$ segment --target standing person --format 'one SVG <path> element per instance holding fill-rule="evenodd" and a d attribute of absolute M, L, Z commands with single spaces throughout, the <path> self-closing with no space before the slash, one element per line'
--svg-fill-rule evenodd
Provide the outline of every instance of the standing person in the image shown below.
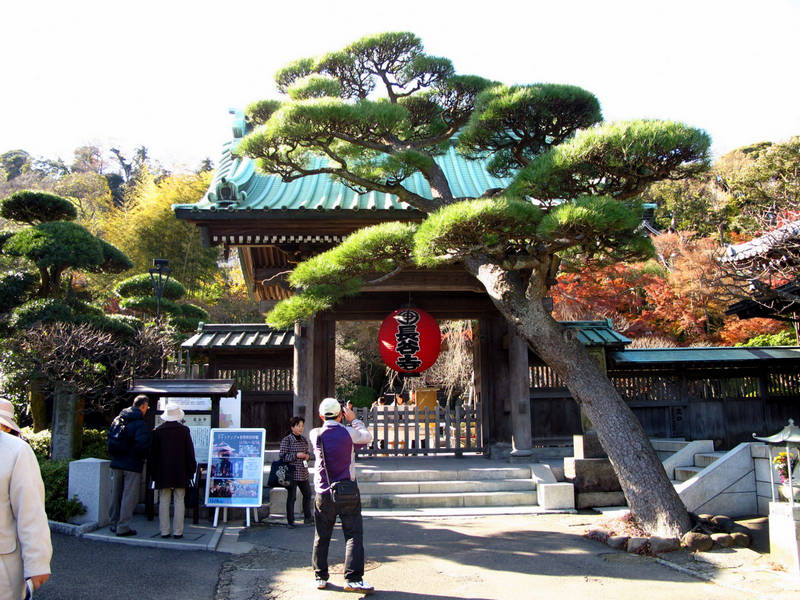
<path fill-rule="evenodd" d="M 123 410 L 114 420 L 109 431 L 108 450 L 111 457 L 112 489 L 111 505 L 109 511 L 111 530 L 121 537 L 136 535 L 136 531 L 130 527 L 134 509 L 138 501 L 143 467 L 151 444 L 151 428 L 144 418 L 149 408 L 148 396 L 140 395 L 135 398 L 132 406 Z"/>
<path fill-rule="evenodd" d="M 291 433 L 282 439 L 279 451 L 279 459 L 291 464 L 291 482 L 287 491 L 286 508 L 287 523 L 289 528 L 294 528 L 294 506 L 298 487 L 302 493 L 303 503 L 304 525 L 313 524 L 314 520 L 311 510 L 311 504 L 312 496 L 309 481 L 309 473 L 305 462 L 311 458 L 309 442 L 302 436 L 304 429 L 304 418 L 296 416 L 291 418 L 289 422 Z"/>
<path fill-rule="evenodd" d="M 186 488 L 194 476 L 197 467 L 194 448 L 189 428 L 179 422 L 184 418 L 184 411 L 175 402 L 168 402 L 161 417 L 164 422 L 153 431 L 149 463 L 150 471 L 153 475 L 154 487 L 159 490 L 159 522 L 161 538 L 170 538 L 170 501 L 174 498 L 174 511 L 172 527 L 173 537 L 179 539 L 183 537 L 185 509 L 185 496 Z"/>
<path fill-rule="evenodd" d="M 356 502 L 339 506 L 332 500 L 330 490 L 332 484 L 338 481 L 349 480 L 355 481 L 355 466 L 354 445 L 359 444 L 369 444 L 374 438 L 362 421 L 358 420 L 349 405 L 342 407 L 336 398 L 326 398 L 320 403 L 319 414 L 324 420 L 323 427 L 312 429 L 310 439 L 315 456 L 315 471 L 314 482 L 316 494 L 315 507 L 315 536 L 312 557 L 312 565 L 315 573 L 317 589 L 325 589 L 328 578 L 328 548 L 338 514 L 346 542 L 345 569 L 345 591 L 371 593 L 374 589 L 363 580 L 364 564 L 363 529 L 360 497 Z M 346 427 L 341 423 L 343 419 L 351 426 Z"/>
<path fill-rule="evenodd" d="M 0 398 L 0 491 L 0 563 L 0 600 L 19 600 L 25 597 L 26 580 L 30 581 L 31 587 L 36 590 L 49 579 L 52 548 L 48 523 L 44 507 L 44 488 L 37 460 L 30 446 L 19 437 L 20 430 L 13 418 L 14 414 L 12 402 Z"/>

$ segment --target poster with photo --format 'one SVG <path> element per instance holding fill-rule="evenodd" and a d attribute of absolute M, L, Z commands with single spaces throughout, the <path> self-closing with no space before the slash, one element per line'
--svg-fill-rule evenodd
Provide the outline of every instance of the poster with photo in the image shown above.
<path fill-rule="evenodd" d="M 263 475 L 265 436 L 265 430 L 257 428 L 220 429 L 214 428 L 211 432 L 208 451 L 208 474 L 206 480 L 205 505 L 215 507 L 256 507 L 262 504 Z"/>

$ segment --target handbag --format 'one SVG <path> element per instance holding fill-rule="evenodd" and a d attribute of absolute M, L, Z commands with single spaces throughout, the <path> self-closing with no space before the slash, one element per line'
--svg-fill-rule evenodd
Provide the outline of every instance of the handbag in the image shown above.
<path fill-rule="evenodd" d="M 360 493 L 356 481 L 348 479 L 330 483 L 330 478 L 324 457 L 324 448 L 322 444 L 321 435 L 318 439 L 320 444 L 322 464 L 325 471 L 327 480 L 330 484 L 330 495 L 337 509 L 348 508 L 353 507 L 360 499 Z"/>
<path fill-rule="evenodd" d="M 277 487 L 282 487 L 286 488 L 290 487 L 292 479 L 292 466 L 287 462 L 279 459 L 272 462 L 268 479 L 268 487 L 272 488 Z"/>

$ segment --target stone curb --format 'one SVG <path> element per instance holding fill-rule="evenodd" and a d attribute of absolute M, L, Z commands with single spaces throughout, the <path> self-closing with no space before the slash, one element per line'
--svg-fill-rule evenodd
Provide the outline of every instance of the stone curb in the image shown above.
<path fill-rule="evenodd" d="M 162 549 L 179 550 L 190 550 L 215 551 L 225 526 L 221 525 L 216 528 L 209 542 L 173 541 L 174 540 L 148 538 L 108 536 L 108 535 L 88 533 L 81 534 L 79 537 L 96 541 Z"/>
<path fill-rule="evenodd" d="M 89 533 L 98 529 L 98 522 L 91 522 L 79 525 L 49 520 L 48 521 L 49 528 L 51 532 L 77 537 L 82 537 L 84 534 Z"/>

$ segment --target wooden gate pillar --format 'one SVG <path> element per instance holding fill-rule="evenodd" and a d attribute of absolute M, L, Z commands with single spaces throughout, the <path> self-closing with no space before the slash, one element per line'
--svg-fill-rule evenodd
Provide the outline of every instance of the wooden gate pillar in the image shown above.
<path fill-rule="evenodd" d="M 508 340 L 509 372 L 509 393 L 512 435 L 512 456 L 530 456 L 532 448 L 532 423 L 530 413 L 530 381 L 527 343 L 513 331 L 509 330 Z"/>
<path fill-rule="evenodd" d="M 312 355 L 311 349 L 313 337 L 313 322 L 306 326 L 302 326 L 296 322 L 294 330 L 293 369 L 293 398 L 292 415 L 303 417 L 309 421 L 309 427 L 312 423 L 313 409 L 310 394 L 310 378 L 312 363 L 311 359 Z"/>
<path fill-rule="evenodd" d="M 335 320 L 323 318 L 317 315 L 312 319 L 313 335 L 312 333 L 310 364 L 311 380 L 310 390 L 311 400 L 308 404 L 308 408 L 314 413 L 306 416 L 307 425 L 312 423 L 316 426 L 320 426 L 322 422 L 318 414 L 318 408 L 322 398 L 335 396 Z"/>
<path fill-rule="evenodd" d="M 484 318 L 479 320 L 478 329 L 478 342 L 475 353 L 476 387 L 483 412 L 484 432 L 484 445 L 488 447 L 495 443 L 507 443 L 511 441 L 508 359 L 509 355 L 503 343 L 507 328 L 505 320 L 497 318 Z"/>

